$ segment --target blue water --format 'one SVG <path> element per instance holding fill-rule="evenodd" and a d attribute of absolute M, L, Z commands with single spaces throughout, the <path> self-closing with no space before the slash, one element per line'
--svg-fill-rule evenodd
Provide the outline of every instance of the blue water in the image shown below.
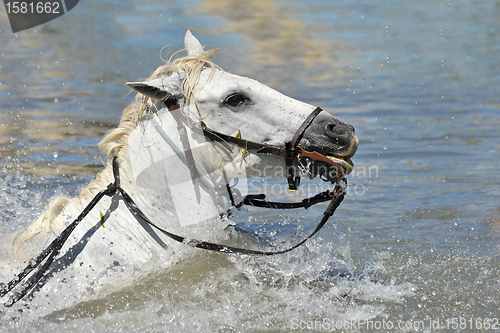
<path fill-rule="evenodd" d="M 117 125 L 122 111 L 134 97 L 123 83 L 147 77 L 161 62 L 160 49 L 164 58 L 181 47 L 186 27 L 198 27 L 194 34 L 208 47 L 223 46 L 214 59 L 225 70 L 259 80 L 288 95 L 319 106 L 354 126 L 360 142 L 348 188 L 349 193 L 330 224 L 302 251 L 279 259 L 228 258 L 205 253 L 146 281 L 112 295 L 39 319 L 0 324 L 8 331 L 64 331 L 84 327 L 94 330 L 151 331 L 293 331 L 295 320 L 305 323 L 326 318 L 402 322 L 440 320 L 441 326 L 426 331 L 476 331 L 476 319 L 499 319 L 500 189 L 500 134 L 500 74 L 497 63 L 500 50 L 500 3 L 496 1 L 435 2 L 431 1 L 317 1 L 310 3 L 295 1 L 147 1 L 80 2 L 69 14 L 42 26 L 12 35 L 5 12 L 0 9 L 0 182 L 1 216 L 0 233 L 15 231 L 38 215 L 54 194 L 72 195 L 104 165 L 96 145 L 106 131 Z M 268 231 L 306 230 L 325 207 L 298 212 L 237 211 L 232 220 L 269 241 L 279 242 L 279 238 L 266 238 Z M 455 318 L 465 326 L 444 326 Z"/>

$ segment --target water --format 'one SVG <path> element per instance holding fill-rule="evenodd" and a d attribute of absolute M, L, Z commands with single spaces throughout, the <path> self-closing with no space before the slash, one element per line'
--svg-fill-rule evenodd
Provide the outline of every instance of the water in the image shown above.
<path fill-rule="evenodd" d="M 349 194 L 329 224 L 305 247 L 286 255 L 269 258 L 242 258 L 195 251 L 177 266 L 160 270 L 115 293 L 36 319 L 21 315 L 16 321 L 1 321 L 3 332 L 68 331 L 72 330 L 142 332 L 165 331 L 326 331 L 345 319 L 360 324 L 359 331 L 372 331 L 367 325 L 387 331 L 409 331 L 415 328 L 428 331 L 475 331 L 490 318 L 490 327 L 499 329 L 500 219 L 499 136 L 500 118 L 498 54 L 500 49 L 499 1 L 431 2 L 316 1 L 312 3 L 276 1 L 146 1 L 81 2 L 67 15 L 41 27 L 13 35 L 2 10 L 0 24 L 0 140 L 1 234 L 17 230 L 38 215 L 55 194 L 72 195 L 104 165 L 96 144 L 105 132 L 116 125 L 122 110 L 132 99 L 123 83 L 148 76 L 161 62 L 158 50 L 168 45 L 164 57 L 181 47 L 185 27 L 199 27 L 195 34 L 205 46 L 223 46 L 214 60 L 227 71 L 255 78 L 295 98 L 318 105 L 355 126 L 361 144 L 354 159 L 356 167 L 349 181 Z M 323 206 L 304 211 L 272 212 L 253 210 L 237 212 L 233 218 L 240 233 L 253 233 L 257 242 L 278 243 L 295 232 L 306 233 L 313 228 L 312 221 L 322 213 Z"/>

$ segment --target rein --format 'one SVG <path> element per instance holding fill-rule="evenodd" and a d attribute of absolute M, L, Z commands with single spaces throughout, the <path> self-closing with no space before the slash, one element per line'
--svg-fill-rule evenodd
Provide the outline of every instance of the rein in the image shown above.
<path fill-rule="evenodd" d="M 114 157 L 112 162 L 113 168 L 114 182 L 109 184 L 106 189 L 100 191 L 91 201 L 74 221 L 44 250 L 36 257 L 32 259 L 22 272 L 18 274 L 6 285 L 0 289 L 0 297 L 4 296 L 12 290 L 21 282 L 27 278 L 33 270 L 37 269 L 23 286 L 22 290 L 15 294 L 4 306 L 10 307 L 20 300 L 38 284 L 73 231 L 104 196 L 113 197 L 117 192 L 121 195 L 130 213 L 139 218 L 154 228 L 175 241 L 197 248 L 231 254 L 269 256 L 287 253 L 302 245 L 322 228 L 338 207 L 344 198 L 347 181 L 341 167 L 321 154 L 314 152 L 308 152 L 298 145 L 306 129 L 314 119 L 322 110 L 318 106 L 309 116 L 299 128 L 291 141 L 285 143 L 285 147 L 270 146 L 226 135 L 212 130 L 202 124 L 202 128 L 206 137 L 225 145 L 229 142 L 248 149 L 256 149 L 258 153 L 272 154 L 285 157 L 287 166 L 287 178 L 290 190 L 296 190 L 299 184 L 300 177 L 294 178 L 292 164 L 294 158 L 302 155 L 315 160 L 319 160 L 336 166 L 342 176 L 337 181 L 333 192 L 328 190 L 309 198 L 304 199 L 300 202 L 274 202 L 265 200 L 265 195 L 248 195 L 240 203 L 236 205 L 228 182 L 226 182 L 228 191 L 232 204 L 238 209 L 243 205 L 250 205 L 265 208 L 283 209 L 308 208 L 312 205 L 331 200 L 320 221 L 312 233 L 295 245 L 284 250 L 276 251 L 263 251 L 240 248 L 191 239 L 174 234 L 156 225 L 146 216 L 120 184 L 118 157 Z M 172 104 L 165 103 L 170 110 L 178 108 L 178 104 Z M 193 163 L 190 169 L 192 176 L 196 175 L 197 171 Z M 182 139 L 183 145 L 189 145 L 186 140 Z M 341 180 L 346 184 L 343 188 L 340 184 Z M 188 162 L 192 160 L 192 156 L 187 156 Z M 179 130 L 184 127 L 178 122 Z M 190 151 L 187 146 L 184 151 Z"/>

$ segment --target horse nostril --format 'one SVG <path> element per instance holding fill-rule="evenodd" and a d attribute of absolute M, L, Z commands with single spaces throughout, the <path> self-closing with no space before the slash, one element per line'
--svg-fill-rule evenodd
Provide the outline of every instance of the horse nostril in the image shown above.
<path fill-rule="evenodd" d="M 333 131 L 333 129 L 337 126 L 335 125 L 336 124 L 330 123 L 326 126 L 326 129 L 329 131 Z"/>

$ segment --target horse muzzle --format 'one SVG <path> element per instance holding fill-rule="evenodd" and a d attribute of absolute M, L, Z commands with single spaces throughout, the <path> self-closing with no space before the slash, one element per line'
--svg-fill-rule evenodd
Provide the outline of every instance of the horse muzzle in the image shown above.
<path fill-rule="evenodd" d="M 307 152 L 316 152 L 328 158 L 328 160 L 323 159 L 319 161 L 332 165 L 336 165 L 341 166 L 345 175 L 349 174 L 353 170 L 354 164 L 351 159 L 357 149 L 359 141 L 355 134 L 355 130 L 353 126 L 345 123 L 332 116 L 326 112 L 321 112 L 312 122 L 305 132 L 300 144 Z M 336 177 L 330 172 L 316 172 L 325 176 L 328 180 L 333 181 Z M 315 163 L 319 160 L 315 158 Z"/>
<path fill-rule="evenodd" d="M 342 148 L 329 151 L 328 150 L 325 154 L 329 159 L 343 167 L 344 171 L 346 175 L 350 173 L 353 170 L 354 164 L 351 159 L 357 150 L 358 145 L 359 141 L 354 132 L 354 128 L 348 124 L 353 130 L 347 134 L 342 138 L 343 144 L 339 146 Z"/>

